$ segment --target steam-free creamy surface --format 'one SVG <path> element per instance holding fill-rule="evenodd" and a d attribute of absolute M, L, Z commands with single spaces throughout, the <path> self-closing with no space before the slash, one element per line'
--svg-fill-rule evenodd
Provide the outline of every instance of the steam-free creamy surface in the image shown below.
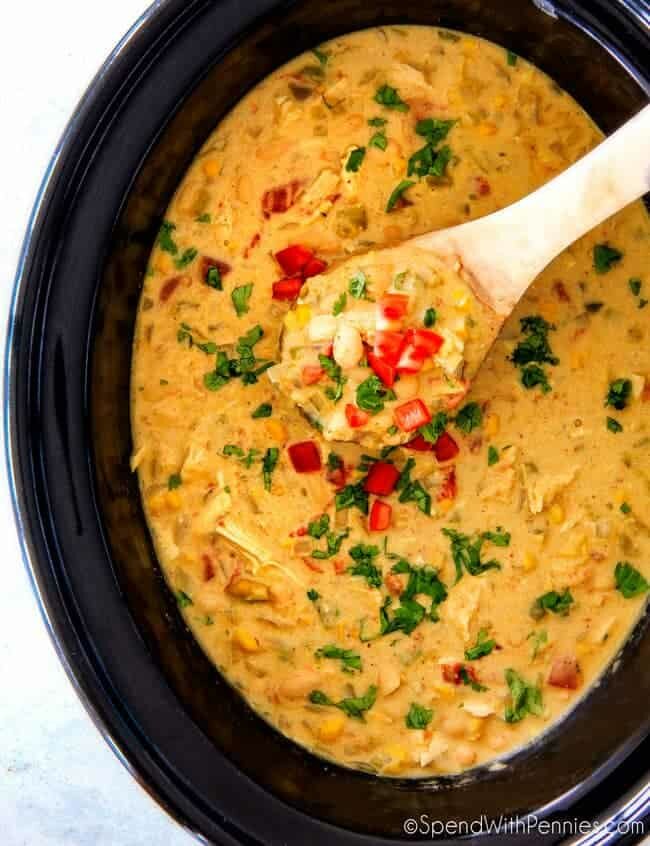
<path fill-rule="evenodd" d="M 641 203 L 631 206 L 568 249 L 537 280 L 508 322 L 467 394 L 461 358 L 477 339 L 472 300 L 451 283 L 437 292 L 416 256 L 377 274 L 358 257 L 364 280 L 336 275 L 341 260 L 489 213 L 524 196 L 587 152 L 602 136 L 577 104 L 539 71 L 504 49 L 469 36 L 429 28 L 401 27 L 370 30 L 337 39 L 291 61 L 255 88 L 215 130 L 190 168 L 166 215 L 143 287 L 134 348 L 132 388 L 133 460 L 158 557 L 188 625 L 208 655 L 257 712 L 288 736 L 338 763 L 387 776 L 424 776 L 460 771 L 502 755 L 539 734 L 573 705 L 616 654 L 644 605 L 650 573 L 650 333 L 649 221 Z M 352 326 L 362 310 L 368 322 L 351 354 L 312 329 L 314 317 Z M 389 327 L 376 326 L 382 296 L 401 291 L 409 296 L 406 314 Z M 375 347 L 377 330 L 397 332 L 399 352 Z M 449 380 L 449 395 L 431 399 L 432 376 Z"/>

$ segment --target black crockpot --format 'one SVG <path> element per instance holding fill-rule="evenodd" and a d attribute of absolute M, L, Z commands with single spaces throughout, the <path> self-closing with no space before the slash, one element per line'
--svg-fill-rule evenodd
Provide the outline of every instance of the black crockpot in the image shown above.
<path fill-rule="evenodd" d="M 166 207 L 187 165 L 217 122 L 248 89 L 283 62 L 326 39 L 359 28 L 390 23 L 434 24 L 485 36 L 536 63 L 572 95 L 610 132 L 645 104 L 650 90 L 648 8 L 644 0 L 385 0 L 168 0 L 155 4 L 120 43 L 91 86 L 68 127 L 47 174 L 24 245 L 9 326 L 6 411 L 9 470 L 27 562 L 47 625 L 71 680 L 107 740 L 135 776 L 176 819 L 209 842 L 224 844 L 354 844 L 428 840 L 426 821 L 454 822 L 533 814 L 540 819 L 639 820 L 648 815 L 650 788 L 648 775 L 650 679 L 648 614 L 640 621 L 615 666 L 571 714 L 536 743 L 512 756 L 503 769 L 480 768 L 470 777 L 448 777 L 430 781 L 384 780 L 325 764 L 286 739 L 255 715 L 212 667 L 185 628 L 156 564 L 130 465 L 129 368 L 136 306 L 147 258 Z M 532 826 L 530 832 L 499 833 L 497 842 L 560 841 L 557 828 L 547 835 Z M 584 843 L 610 843 L 623 835 L 606 829 L 582 837 Z M 404 830 L 406 818 L 422 819 L 419 836 Z M 475 821 L 471 843 L 488 840 Z M 455 840 L 450 826 L 442 839 Z"/>

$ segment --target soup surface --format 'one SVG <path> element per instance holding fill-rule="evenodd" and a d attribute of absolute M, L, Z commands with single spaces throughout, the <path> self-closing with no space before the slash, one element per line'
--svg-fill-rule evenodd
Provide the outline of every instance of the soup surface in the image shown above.
<path fill-rule="evenodd" d="M 486 214 L 521 198 L 598 144 L 601 134 L 580 107 L 539 70 L 503 48 L 469 36 L 428 27 L 371 29 L 339 38 L 291 61 L 253 89 L 217 127 L 191 166 L 168 210 L 144 282 L 135 337 L 132 382 L 133 464 L 160 563 L 189 627 L 207 654 L 258 713 L 296 742 L 340 764 L 387 776 L 425 776 L 460 771 L 504 754 L 539 734 L 572 706 L 612 659 L 643 607 L 650 574 L 650 224 L 642 204 L 630 206 L 559 256 L 536 281 L 500 334 L 468 394 L 450 356 L 475 340 L 471 300 L 413 266 L 388 269 L 382 278 L 362 271 L 345 280 L 336 276 L 337 261 Z M 390 380 L 391 348 L 377 342 L 381 319 L 400 320 L 383 299 L 387 291 L 409 297 L 414 377 Z M 370 316 L 362 350 L 350 370 L 329 339 L 361 311 Z M 428 409 L 423 388 L 437 367 L 450 379 L 442 410 Z M 443 347 L 418 356 L 434 334 L 444 338 Z M 377 437 L 370 445 L 353 434 L 367 424 Z M 288 359 L 282 337 L 296 339 Z M 321 338 L 313 318 L 331 327 Z"/>

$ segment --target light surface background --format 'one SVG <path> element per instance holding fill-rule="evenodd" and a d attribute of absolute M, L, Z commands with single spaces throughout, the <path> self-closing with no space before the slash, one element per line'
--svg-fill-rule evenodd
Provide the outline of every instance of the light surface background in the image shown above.
<path fill-rule="evenodd" d="M 176 825 L 142 790 L 113 755 L 81 706 L 57 659 L 42 622 L 21 560 L 8 493 L 3 455 L 0 472 L 0 598 L 0 840 L 3 846 L 189 846 L 196 841 Z M 74 107 L 107 54 L 148 6 L 147 0 L 20 0 L 3 4 L 0 63 L 0 159 L 2 171 L 0 194 L 0 316 L 2 350 L 16 264 L 28 218 L 47 164 Z"/>

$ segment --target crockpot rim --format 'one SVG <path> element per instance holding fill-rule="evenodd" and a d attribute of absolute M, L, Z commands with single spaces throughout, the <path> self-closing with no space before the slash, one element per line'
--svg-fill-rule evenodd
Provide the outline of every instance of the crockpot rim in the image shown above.
<path fill-rule="evenodd" d="M 164 810 L 191 835 L 204 842 L 209 842 L 178 805 L 170 801 L 158 784 L 153 785 L 130 754 L 128 744 L 109 723 L 97 701 L 93 700 L 84 664 L 90 663 L 86 654 L 74 660 L 66 646 L 61 623 L 55 620 L 52 597 L 47 598 L 43 575 L 34 548 L 34 541 L 25 518 L 24 479 L 21 474 L 16 453 L 15 387 L 12 364 L 17 335 L 23 330 L 19 321 L 24 290 L 32 270 L 30 263 L 38 249 L 38 240 L 46 223 L 45 218 L 52 195 L 56 193 L 72 140 L 88 115 L 98 103 L 103 92 L 111 87 L 111 77 L 123 73 L 117 65 L 128 52 L 141 50 L 138 61 L 143 58 L 164 30 L 154 36 L 151 28 L 164 13 L 170 16 L 171 26 L 177 25 L 183 11 L 189 17 L 199 11 L 207 0 L 156 0 L 126 32 L 106 58 L 77 104 L 56 146 L 37 193 L 20 252 L 12 293 L 7 326 L 4 368 L 4 413 L 5 457 L 10 493 L 23 561 L 43 620 L 57 655 L 79 699 L 102 736 L 117 757 L 135 779 Z M 608 822 L 645 816 L 650 808 L 650 779 L 645 779 L 608 807 Z M 612 55 L 648 94 L 648 87 L 619 56 L 571 15 L 558 14 L 554 6 L 552 12 L 580 29 Z M 538 9 L 549 14 L 551 4 L 543 0 L 530 0 Z M 607 843 L 602 837 L 593 834 L 576 842 L 585 843 Z M 634 0 L 615 0 L 620 4 L 636 13 Z M 79 639 L 77 632 L 65 631 L 66 635 Z M 96 676 L 96 669 L 90 665 L 90 672 Z M 632 818 L 627 812 L 634 809 Z"/>

